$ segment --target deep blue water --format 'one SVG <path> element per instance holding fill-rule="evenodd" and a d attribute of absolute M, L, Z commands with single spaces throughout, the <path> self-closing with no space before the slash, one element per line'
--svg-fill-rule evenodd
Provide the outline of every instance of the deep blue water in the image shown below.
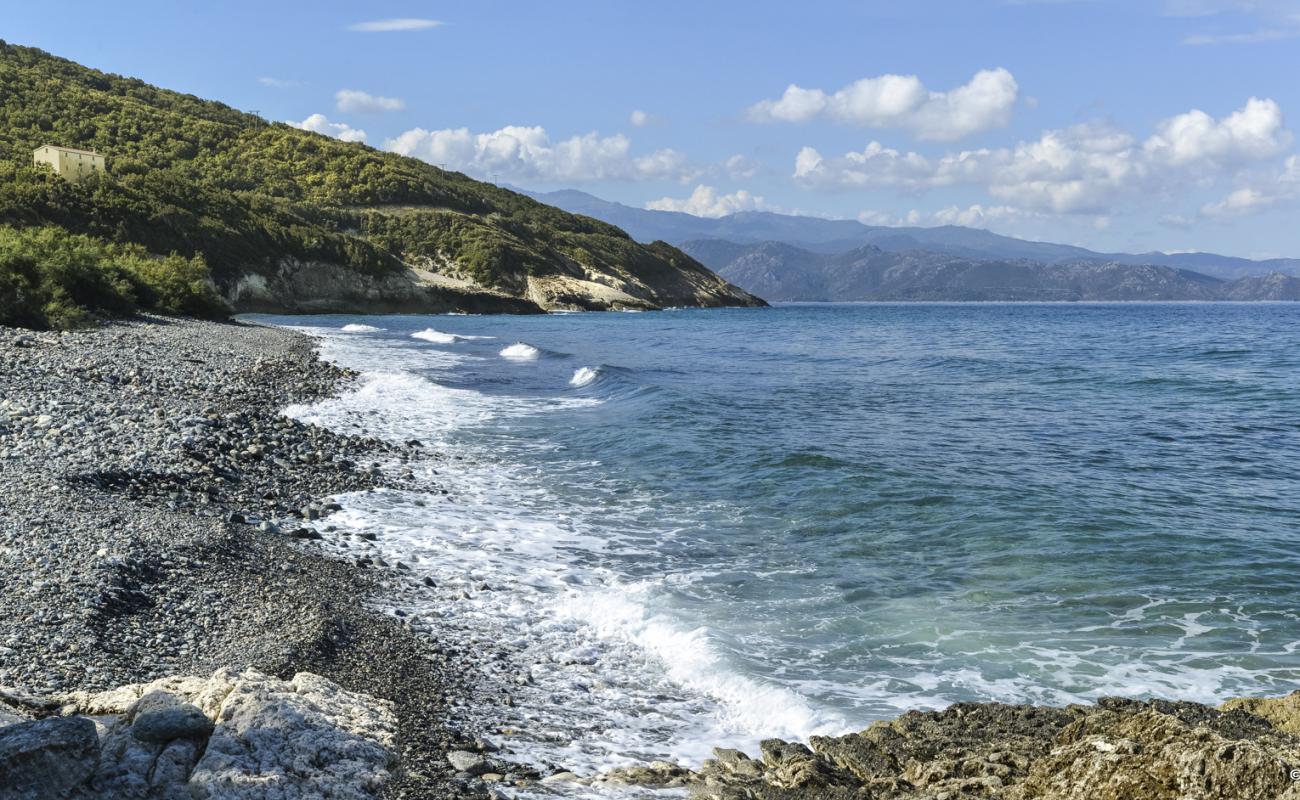
<path fill-rule="evenodd" d="M 637 753 L 692 759 L 723 737 L 745 745 L 771 733 L 835 732 L 913 708 L 970 699 L 1067 703 L 1113 693 L 1213 700 L 1244 694 L 1278 694 L 1300 687 L 1300 306 L 1292 304 L 785 305 L 772 309 L 552 315 L 543 317 L 320 317 L 271 319 L 327 335 L 325 355 L 368 372 L 366 388 L 342 401 L 297 413 L 337 427 L 433 440 L 469 455 L 466 467 L 442 469 L 462 503 L 419 507 L 409 496 L 358 500 L 350 524 L 382 530 L 388 547 L 433 573 L 491 579 L 513 594 L 469 608 L 535 661 L 553 654 L 534 704 L 517 713 L 552 720 L 561 734 L 535 757 L 606 762 Z M 576 690 L 594 707 L 566 722 L 554 706 Z M 478 339 L 412 339 L 422 329 Z M 501 351 L 519 341 L 537 349 L 509 359 Z M 371 325 L 381 331 L 340 334 L 346 323 Z"/>

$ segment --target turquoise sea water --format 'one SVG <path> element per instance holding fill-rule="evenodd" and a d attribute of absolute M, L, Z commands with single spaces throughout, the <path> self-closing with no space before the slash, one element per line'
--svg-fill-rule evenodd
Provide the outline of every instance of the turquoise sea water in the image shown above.
<path fill-rule="evenodd" d="M 456 587 L 458 580 L 494 586 L 447 612 L 498 632 L 531 676 L 511 714 L 532 732 L 513 744 L 519 758 L 591 769 L 636 757 L 700 758 L 715 744 L 752 745 L 765 736 L 840 732 L 907 709 L 974 699 L 1065 703 L 1114 693 L 1200 699 L 1289 692 L 1300 684 L 1300 305 L 926 305 L 789 305 L 772 309 L 552 315 L 543 317 L 261 317 L 324 335 L 323 354 L 366 373 L 360 389 L 340 399 L 291 413 L 339 428 L 436 442 L 466 456 L 464 463 L 436 466 L 455 501 L 437 503 L 401 492 L 351 498 L 337 525 L 379 532 L 377 546 Z"/>

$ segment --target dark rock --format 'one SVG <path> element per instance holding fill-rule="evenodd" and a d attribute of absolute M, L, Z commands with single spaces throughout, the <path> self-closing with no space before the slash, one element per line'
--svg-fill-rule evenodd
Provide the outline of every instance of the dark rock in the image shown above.
<path fill-rule="evenodd" d="M 27 722 L 0 728 L 0 795 L 7 800 L 43 800 L 65 797 L 90 778 L 96 767 L 100 746 L 94 723 L 85 718 L 69 717 Z"/>
<path fill-rule="evenodd" d="M 132 721 L 131 730 L 133 736 L 140 741 L 162 744 L 177 739 L 203 739 L 210 735 L 213 729 L 213 723 L 197 706 L 181 703 L 167 697 L 151 698 L 147 696 L 142 698 Z"/>

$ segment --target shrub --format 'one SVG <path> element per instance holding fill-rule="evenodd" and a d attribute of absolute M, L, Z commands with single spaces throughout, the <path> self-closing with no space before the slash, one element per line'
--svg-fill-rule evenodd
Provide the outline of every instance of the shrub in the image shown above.
<path fill-rule="evenodd" d="M 214 289 L 201 256 L 187 259 L 174 254 L 164 258 L 152 256 L 137 246 L 115 244 L 52 226 L 16 229 L 0 227 L 0 324 L 39 328 L 69 328 L 82 325 L 98 317 L 128 315 L 140 310 L 192 315 L 211 318 L 224 316 L 229 310 Z"/>

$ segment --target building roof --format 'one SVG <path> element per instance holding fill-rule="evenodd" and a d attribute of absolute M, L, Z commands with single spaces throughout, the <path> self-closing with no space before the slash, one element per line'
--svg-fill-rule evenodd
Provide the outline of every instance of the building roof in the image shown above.
<path fill-rule="evenodd" d="M 102 157 L 102 154 L 93 151 L 55 145 L 43 145 L 34 149 L 34 152 L 39 151 L 46 148 L 46 147 L 61 151 Z"/>

